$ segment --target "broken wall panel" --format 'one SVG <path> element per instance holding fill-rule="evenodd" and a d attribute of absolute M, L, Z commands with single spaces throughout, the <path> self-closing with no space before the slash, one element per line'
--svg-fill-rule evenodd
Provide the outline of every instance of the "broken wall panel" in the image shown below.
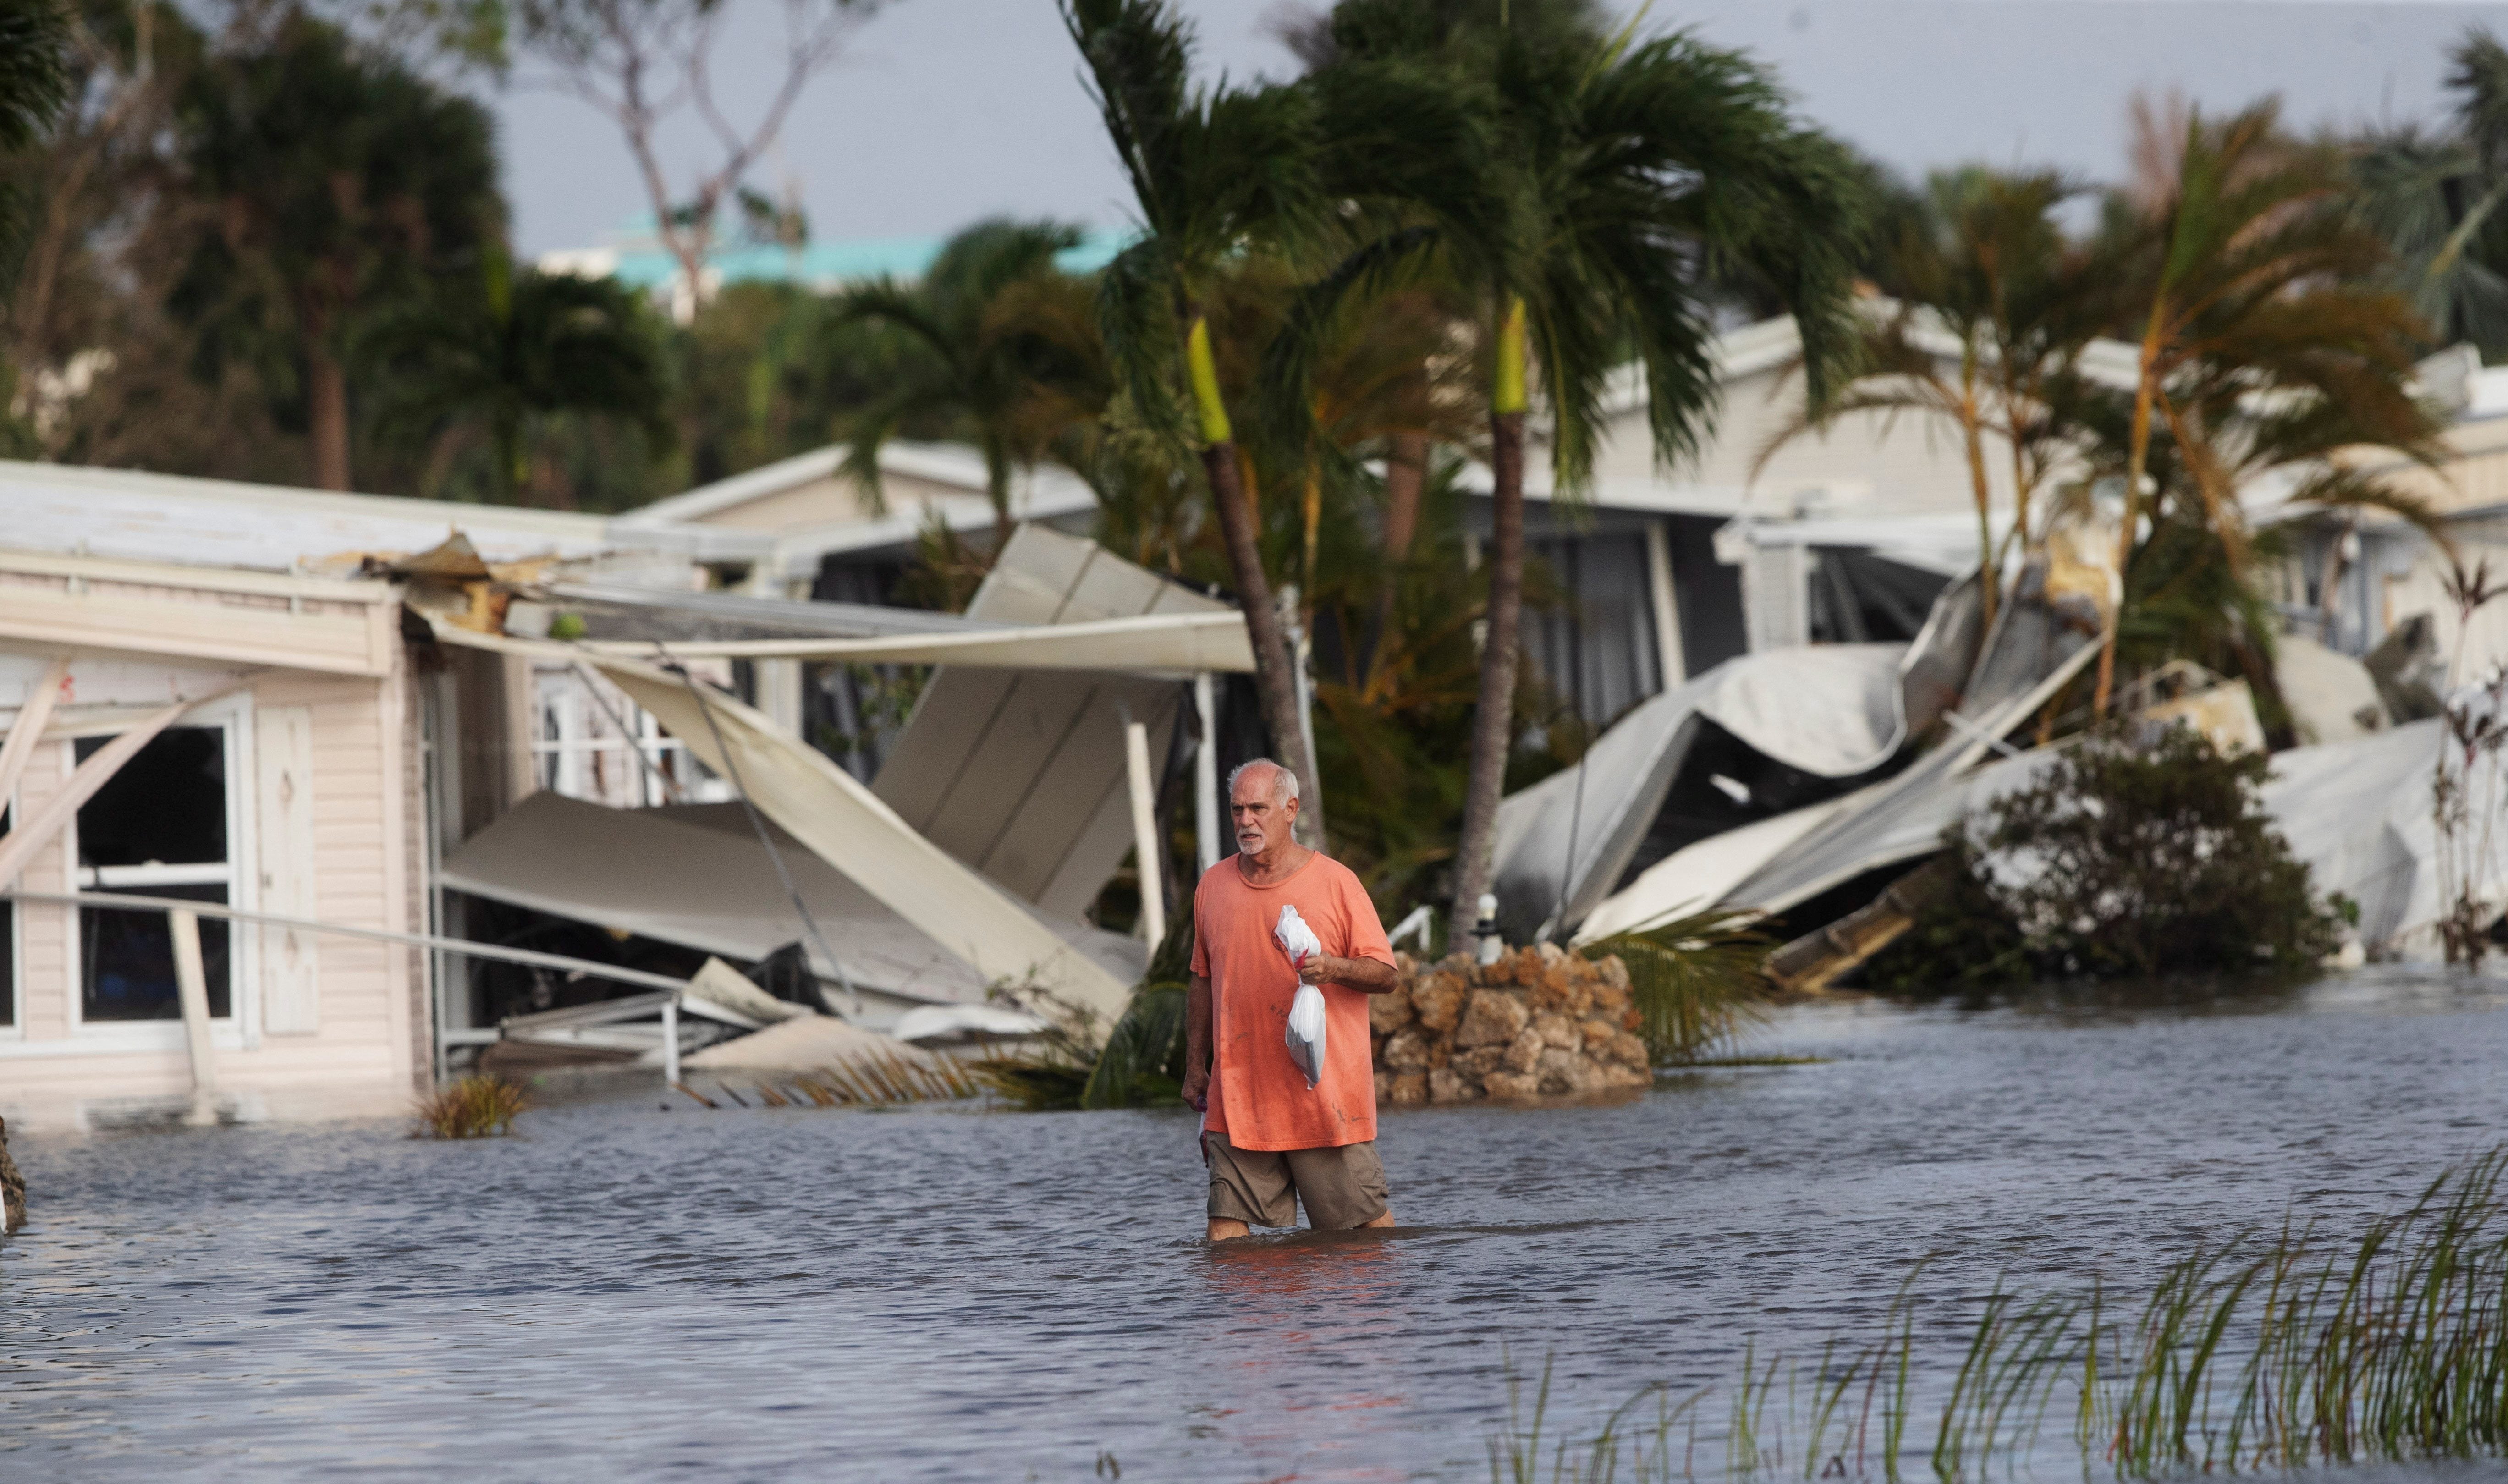
<path fill-rule="evenodd" d="M 1076 919 L 1095 899 L 1131 849 L 1122 730 L 1126 718 L 1145 723 L 1153 757 L 1168 756 L 1181 706 L 1182 686 L 1171 681 L 1088 672 L 1017 672 L 952 666 L 935 670 L 872 789 L 922 835 L 1054 917 Z M 1082 539 L 1024 525 L 1014 535 L 969 607 L 969 618 L 1038 627 L 1158 613 L 1229 612 L 1227 606 L 1197 595 Z"/>

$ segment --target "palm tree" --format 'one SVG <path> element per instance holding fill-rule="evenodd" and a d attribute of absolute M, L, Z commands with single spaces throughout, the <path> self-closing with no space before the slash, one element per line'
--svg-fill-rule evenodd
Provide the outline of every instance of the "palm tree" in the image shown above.
<path fill-rule="evenodd" d="M 1825 408 L 1809 405 L 1773 433 L 1757 457 L 1760 469 L 1789 441 L 1854 412 L 1892 418 L 1909 412 L 1944 419 L 1960 435 L 1977 520 L 1983 621 L 1991 627 L 2000 603 L 2000 572 L 2010 545 L 2029 540 L 2031 501 L 2069 450 L 2071 428 L 2058 389 L 2098 326 L 2096 294 L 2054 213 L 2075 191 L 2052 171 L 2011 175 L 1975 168 L 1934 176 L 1918 209 L 1900 216 L 1873 265 L 1896 304 L 1867 322 L 1861 341 L 1861 375 Z M 2003 443 L 2013 499 L 2012 524 L 1999 543 L 1991 525 L 1992 464 L 1988 440 Z"/>
<path fill-rule="evenodd" d="M 18 155 L 34 146 L 63 110 L 70 97 L 72 19 L 66 8 L 46 0 L 7 0 L 0 4 L 0 153 Z M 23 186 L 14 181 L 0 182 L 0 225 L 13 240 L 22 236 L 31 204 Z M 7 253 L 8 278 L 14 281 L 20 254 Z"/>
<path fill-rule="evenodd" d="M 1436 256 L 1474 290 L 1483 355 L 1494 520 L 1485 637 L 1448 942 L 1466 942 L 1486 884 L 1512 727 L 1524 573 L 1524 432 L 1536 368 L 1549 419 L 1549 456 L 1556 490 L 1570 498 L 1589 483 L 1605 379 L 1631 350 L 1645 373 L 1654 454 L 1667 464 L 1693 456 L 1712 420 L 1716 391 L 1705 300 L 1709 278 L 1732 259 L 1750 260 L 1799 319 L 1813 400 L 1826 400 L 1853 338 L 1848 297 L 1861 219 L 1843 150 L 1794 121 L 1769 76 L 1741 56 L 1680 35 L 1641 43 L 1557 27 L 1485 29 L 1446 24 L 1431 0 L 1346 0 L 1334 19 L 1341 63 L 1315 76 L 1347 192 L 1398 204 L 1388 230 L 1358 248 L 1331 281 L 1353 289 L 1382 282 L 1405 262 Z M 1388 108 L 1407 73 L 1432 68 L 1481 115 L 1481 130 L 1460 130 L 1422 109 Z"/>
<path fill-rule="evenodd" d="M 396 366 L 387 383 L 381 421 L 387 429 L 412 431 L 430 442 L 463 427 L 483 427 L 489 444 L 492 487 L 501 501 L 529 497 L 535 487 L 529 452 L 533 421 L 570 414 L 609 419 L 640 427 L 657 443 L 668 443 L 671 428 L 664 415 L 667 388 L 658 337 L 642 299 L 613 280 L 515 269 L 501 245 L 483 252 L 478 274 L 458 278 L 456 291 L 395 314 L 374 334 L 370 347 Z"/>
<path fill-rule="evenodd" d="M 1062 17 L 1088 70 L 1095 102 L 1131 190 L 1141 234 L 1101 275 L 1097 309 L 1108 353 L 1130 412 L 1156 433 L 1196 442 L 1255 655 L 1257 687 L 1272 745 L 1299 779 L 1310 840 L 1325 838 L 1320 780 L 1305 743 L 1296 675 L 1267 572 L 1233 421 L 1221 390 L 1206 304 L 1213 283 L 1250 243 L 1294 248 L 1317 234 L 1328 212 L 1315 166 L 1314 113 L 1306 92 L 1284 88 L 1191 88 L 1191 29 L 1163 0 L 1061 0 Z M 1194 422 L 1187 433 L 1176 389 L 1181 382 Z"/>
<path fill-rule="evenodd" d="M 2235 475 L 2251 458 L 2224 454 L 2220 429 L 2243 428 L 2266 449 L 2336 420 L 2408 452 L 2422 447 L 2431 429 L 2408 390 L 2417 322 L 2403 299 L 2370 280 L 2386 263 L 2385 246 L 2342 206 L 2346 175 L 2336 152 L 2292 141 L 2278 129 L 2278 104 L 2267 99 L 2217 125 L 2191 115 L 2166 178 L 2156 180 L 2139 209 L 2121 209 L 2101 271 L 2133 285 L 2140 324 L 2136 381 L 2123 459 L 2124 506 L 2117 567 L 2125 573 L 2133 558 L 2156 425 L 2170 431 L 2181 453 L 2190 489 L 2235 562 L 2243 562 Z M 2113 692 L 2120 611 L 2106 624 L 2093 697 L 2093 713 L 2104 718 Z M 2322 487 L 2327 495 L 2360 489 L 2336 483 Z"/>
<path fill-rule="evenodd" d="M 833 307 L 837 324 L 879 323 L 899 333 L 919 352 L 901 363 L 893 382 L 845 418 L 847 450 L 844 467 L 874 510 L 885 508 L 878 454 L 903 428 L 919 425 L 965 429 L 982 454 L 1000 539 L 1009 535 L 1013 471 L 1046 458 L 1068 428 L 1101 411 L 1109 390 L 1101 351 L 1084 310 L 1085 287 L 1056 269 L 1055 256 L 1082 241 L 1080 229 L 1056 223 L 990 220 L 963 230 L 944 246 L 919 283 L 908 285 L 885 278 L 840 293 Z"/>
<path fill-rule="evenodd" d="M 2454 52 L 2449 85 L 2460 94 L 2453 129 L 2434 135 L 2411 126 L 2370 136 L 2353 163 L 2360 217 L 2395 251 L 2391 281 L 2429 323 L 2438 343 L 2471 342 L 2489 361 L 2508 360 L 2508 50 L 2487 28 L 2470 28 Z"/>
<path fill-rule="evenodd" d="M 350 348 L 376 313 L 416 289 L 424 275 L 494 241 L 500 224 L 492 128 L 485 111 L 398 64 L 365 56 L 336 27 L 297 13 L 285 20 L 268 51 L 215 58 L 198 71 L 177 104 L 181 164 L 201 211 L 194 247 L 172 298 L 182 317 L 212 328 L 211 344 L 254 354 L 301 390 L 312 441 L 312 482 L 322 489 L 350 489 Z"/>

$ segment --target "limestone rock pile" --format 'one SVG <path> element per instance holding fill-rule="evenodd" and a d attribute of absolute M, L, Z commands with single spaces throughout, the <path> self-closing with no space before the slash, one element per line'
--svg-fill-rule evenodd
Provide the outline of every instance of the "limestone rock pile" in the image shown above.
<path fill-rule="evenodd" d="M 1403 956 L 1400 987 L 1369 1002 L 1379 1101 L 1398 1103 L 1513 1100 L 1647 1087 L 1652 1079 L 1625 967 L 1617 957 L 1592 961 L 1546 944 L 1506 954 L 1483 967 L 1460 953 L 1429 965 Z"/>

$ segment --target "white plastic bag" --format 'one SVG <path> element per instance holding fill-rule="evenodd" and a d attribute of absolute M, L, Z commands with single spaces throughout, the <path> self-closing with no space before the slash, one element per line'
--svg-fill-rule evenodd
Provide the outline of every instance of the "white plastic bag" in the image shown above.
<path fill-rule="evenodd" d="M 1294 1061 L 1305 1074 L 1310 1090 L 1318 1084 L 1323 1067 L 1326 1040 L 1325 1004 L 1319 988 L 1311 983 L 1302 983 L 1296 992 L 1287 1020 L 1284 1041 Z"/>
<path fill-rule="evenodd" d="M 1302 983 L 1296 991 L 1287 1020 L 1283 1040 L 1294 1061 L 1304 1073 L 1310 1090 L 1318 1084 L 1324 1063 L 1326 1040 L 1325 1003 L 1318 986 Z M 1283 905 L 1274 931 L 1275 940 L 1294 964 L 1302 968 L 1307 959 L 1321 954 L 1320 941 L 1292 905 Z"/>
<path fill-rule="evenodd" d="M 1274 930 L 1275 941 L 1294 963 L 1302 967 L 1307 958 L 1319 955 L 1322 951 L 1319 940 L 1292 904 L 1283 904 Z"/>

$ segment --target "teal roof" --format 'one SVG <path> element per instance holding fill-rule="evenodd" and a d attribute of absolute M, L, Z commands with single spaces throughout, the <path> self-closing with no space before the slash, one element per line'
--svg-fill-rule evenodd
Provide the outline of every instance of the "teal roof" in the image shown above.
<path fill-rule="evenodd" d="M 943 236 L 862 239 L 811 243 L 796 250 L 771 245 L 740 245 L 719 250 L 709 259 L 725 282 L 777 281 L 822 285 L 888 276 L 905 279 L 920 278 L 949 240 Z M 650 289 L 665 285 L 677 271 L 676 260 L 657 246 L 642 244 L 617 248 L 616 279 L 632 286 Z M 1090 230 L 1080 244 L 1057 255 L 1056 262 L 1066 272 L 1087 274 L 1102 267 L 1132 239 L 1129 232 Z"/>

